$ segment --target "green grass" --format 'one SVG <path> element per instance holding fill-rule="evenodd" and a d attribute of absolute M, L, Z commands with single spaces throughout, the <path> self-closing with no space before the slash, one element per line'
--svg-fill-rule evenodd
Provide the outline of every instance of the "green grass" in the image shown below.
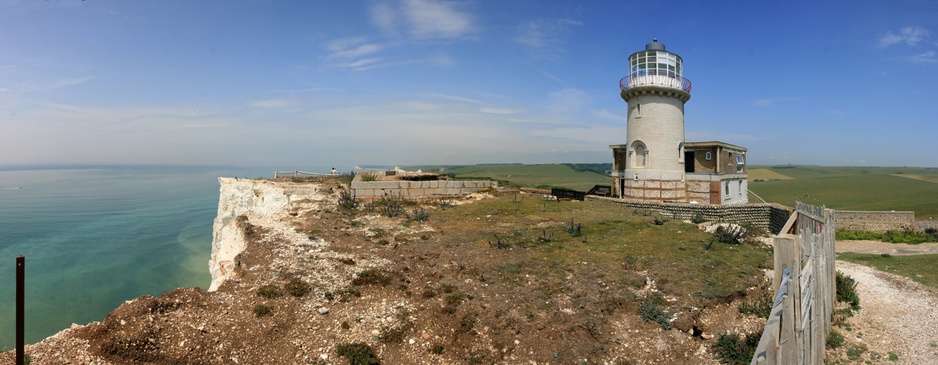
<path fill-rule="evenodd" d="M 527 199 L 515 204 L 509 196 L 502 196 L 495 200 L 460 206 L 439 212 L 448 221 L 462 221 L 478 230 L 474 240 L 483 244 L 494 239 L 494 234 L 509 241 L 513 250 L 500 250 L 498 258 L 485 272 L 497 272 L 522 279 L 526 276 L 553 276 L 562 283 L 568 270 L 587 267 L 598 268 L 604 277 L 603 282 L 622 284 L 621 292 L 648 275 L 662 293 L 683 299 L 681 304 L 696 306 L 714 301 L 725 302 L 745 294 L 753 279 L 762 276 L 760 269 L 772 266 L 772 250 L 747 244 L 734 245 L 715 243 L 708 251 L 705 247 L 712 236 L 693 225 L 672 219 L 662 225 L 653 224 L 652 218 L 625 206 L 603 201 L 563 202 Z M 572 221 L 582 224 L 581 235 L 574 238 L 563 230 Z M 548 243 L 538 239 L 546 232 L 553 237 Z M 525 256 L 517 256 L 515 252 L 526 252 Z M 478 220 L 470 217 L 485 217 Z M 515 269 L 506 272 L 506 267 Z"/>
<path fill-rule="evenodd" d="M 430 166 L 408 167 L 406 169 L 414 169 L 419 168 L 425 171 L 439 172 L 442 167 L 445 173 L 455 174 L 457 178 L 466 177 L 484 177 L 496 180 L 508 181 L 512 185 L 527 187 L 539 187 L 543 188 L 556 187 L 562 187 L 582 191 L 587 191 L 597 184 L 608 186 L 611 182 L 611 177 L 597 171 L 602 169 L 598 164 L 538 164 L 536 165 L 476 165 L 454 166 Z"/>
<path fill-rule="evenodd" d="M 938 270 L 933 269 L 938 266 L 938 254 L 899 256 L 889 256 L 869 254 L 851 253 L 838 253 L 837 259 L 856 263 L 872 267 L 878 270 L 895 274 L 907 277 L 917 282 L 931 287 L 938 288 Z"/>
<path fill-rule="evenodd" d="M 843 167 L 809 166 L 782 166 L 778 167 L 752 167 L 751 170 L 767 170 L 793 178 L 785 180 L 750 182 L 749 189 L 768 201 L 793 206 L 796 200 L 815 205 L 823 205 L 833 209 L 850 210 L 879 210 L 914 211 L 917 218 L 938 217 L 938 185 L 933 181 L 938 181 L 938 168 L 888 167 Z"/>

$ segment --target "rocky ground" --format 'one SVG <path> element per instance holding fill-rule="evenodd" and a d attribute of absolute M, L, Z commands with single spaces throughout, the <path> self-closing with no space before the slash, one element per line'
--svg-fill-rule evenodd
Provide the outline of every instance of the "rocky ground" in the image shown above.
<path fill-rule="evenodd" d="M 367 364 L 372 359 L 387 364 L 715 364 L 714 335 L 728 331 L 744 333 L 761 328 L 765 321 L 740 314 L 736 302 L 719 303 L 674 321 L 674 329 L 667 330 L 641 319 L 635 299 L 610 288 L 610 276 L 587 266 L 563 269 L 559 277 L 524 276 L 523 267 L 503 269 L 520 271 L 507 276 L 485 264 L 503 255 L 523 255 L 522 250 L 498 250 L 492 244 L 439 220 L 401 224 L 405 218 L 388 218 L 380 214 L 351 214 L 335 206 L 294 200 L 284 218 L 247 214 L 236 221 L 249 245 L 235 260 L 235 277 L 221 285 L 216 293 L 185 287 L 157 297 L 145 296 L 124 303 L 100 322 L 74 326 L 26 348 L 33 364 Z M 897 352 L 901 363 L 930 363 L 936 358 L 935 337 L 935 293 L 888 275 L 838 262 L 839 267 L 859 280 L 863 310 L 850 320 L 854 339 L 866 342 L 870 352 Z M 911 312 L 889 310 L 921 298 Z M 655 291 L 652 280 L 637 284 L 636 291 Z M 0 364 L 13 363 L 11 351 L 0 355 Z M 481 194 L 455 203 L 468 203 L 487 197 Z M 462 219 L 485 223 L 486 217 L 466 216 Z"/>

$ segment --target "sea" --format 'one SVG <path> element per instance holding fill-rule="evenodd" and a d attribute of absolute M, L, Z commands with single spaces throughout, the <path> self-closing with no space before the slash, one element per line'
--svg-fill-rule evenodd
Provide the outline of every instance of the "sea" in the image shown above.
<path fill-rule="evenodd" d="M 218 177 L 272 177 L 274 169 L 191 166 L 0 166 L 0 351 L 15 347 L 15 262 L 19 255 L 25 255 L 25 343 L 35 343 L 72 325 L 99 321 L 124 302 L 142 295 L 158 296 L 179 287 L 199 287 L 207 290 L 211 280 L 207 265 L 211 252 L 212 228 L 219 197 Z M 305 171 L 328 172 L 329 167 L 300 169 Z"/>

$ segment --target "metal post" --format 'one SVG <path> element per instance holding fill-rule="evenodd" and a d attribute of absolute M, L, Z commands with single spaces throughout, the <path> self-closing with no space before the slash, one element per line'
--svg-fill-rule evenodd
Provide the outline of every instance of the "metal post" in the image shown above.
<path fill-rule="evenodd" d="M 17 365 L 25 365 L 24 346 L 24 314 L 25 260 L 25 256 L 21 254 L 20 256 L 16 258 L 16 356 L 15 360 Z"/>

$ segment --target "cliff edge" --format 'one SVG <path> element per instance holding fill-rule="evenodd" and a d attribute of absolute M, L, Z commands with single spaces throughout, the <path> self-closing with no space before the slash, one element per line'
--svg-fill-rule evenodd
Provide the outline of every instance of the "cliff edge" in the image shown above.
<path fill-rule="evenodd" d="M 705 298 L 692 285 L 701 276 L 679 255 L 714 255 L 718 252 L 680 242 L 663 246 L 659 236 L 671 235 L 693 243 L 708 235 L 680 222 L 654 225 L 627 208 L 606 202 L 556 202 L 517 192 L 411 198 L 381 197 L 369 202 L 338 204 L 348 187 L 344 181 L 258 180 L 220 178 L 219 205 L 213 233 L 210 289 L 181 288 L 157 297 L 142 296 L 124 303 L 101 321 L 68 329 L 26 348 L 33 364 L 330 364 L 371 363 L 402 364 L 633 363 L 687 363 L 714 364 L 713 333 L 757 331 L 763 320 L 739 313 L 737 306 L 745 295 L 757 295 L 763 275 L 753 262 L 771 261 L 762 248 L 739 246 L 724 253 L 746 258 L 745 266 L 729 266 L 728 283 L 709 282 Z M 649 303 L 660 309 L 655 320 L 645 318 Z M 584 231 L 571 231 L 572 217 L 583 224 Z M 0 354 L 0 362 L 13 356 Z"/>

